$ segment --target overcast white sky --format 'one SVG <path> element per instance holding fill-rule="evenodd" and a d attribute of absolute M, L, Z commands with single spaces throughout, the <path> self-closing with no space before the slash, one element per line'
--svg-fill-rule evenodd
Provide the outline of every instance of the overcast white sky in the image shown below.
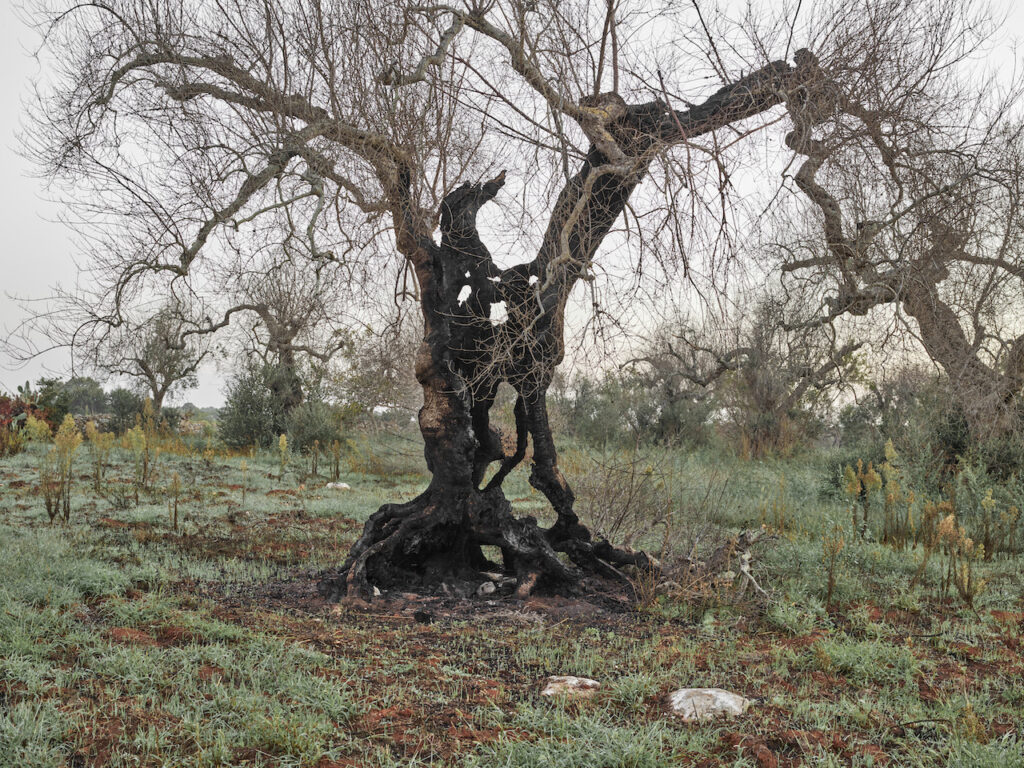
<path fill-rule="evenodd" d="M 0 234 L 0 334 L 4 335 L 21 320 L 23 313 L 10 296 L 39 298 L 47 295 L 50 287 L 58 282 L 68 285 L 73 284 L 76 270 L 74 262 L 75 245 L 67 228 L 59 222 L 59 207 L 48 200 L 42 182 L 32 177 L 32 165 L 19 156 L 17 135 L 22 127 L 23 102 L 30 93 L 30 80 L 40 72 L 39 63 L 30 56 L 35 36 L 18 18 L 13 8 L 14 0 L 0 0 Z M 49 354 L 21 368 L 14 368 L 13 362 L 0 350 L 0 392 L 12 392 L 18 384 L 47 375 L 64 375 L 69 370 L 69 356 L 62 352 Z M 210 366 L 201 372 L 199 388 L 186 394 L 184 398 L 202 406 L 222 404 L 222 377 Z"/>
<path fill-rule="evenodd" d="M 27 93 L 30 78 L 39 71 L 36 62 L 26 54 L 26 45 L 32 37 L 17 19 L 11 7 L 11 0 L 0 0 L 0 156 L 0 230 L 3 234 L 0 247 L 0 329 L 8 329 L 19 320 L 21 312 L 7 294 L 43 296 L 49 284 L 59 277 L 73 274 L 72 245 L 64 227 L 56 222 L 57 208 L 43 199 L 40 182 L 27 177 L 30 165 L 15 152 L 23 99 Z M 41 364 L 32 364 L 20 371 L 11 371 L 11 362 L 0 351 L 0 390 L 11 391 L 17 383 L 45 374 Z M 54 369 L 60 369 L 65 360 L 56 358 L 49 362 Z"/>
<path fill-rule="evenodd" d="M 35 35 L 19 21 L 13 8 L 14 0 L 0 0 L 0 158 L 0 310 L 0 334 L 4 335 L 22 318 L 22 312 L 10 296 L 40 298 L 46 296 L 50 287 L 56 283 L 72 284 L 75 278 L 75 246 L 67 229 L 58 222 L 59 208 L 48 200 L 41 182 L 31 176 L 32 168 L 17 152 L 17 134 L 22 126 L 23 102 L 28 95 L 31 78 L 39 73 L 39 65 L 30 55 Z M 70 361 L 65 353 L 54 353 L 38 359 L 19 369 L 0 350 L 0 391 L 12 391 L 18 383 L 45 375 L 66 373 Z M 1013 61 L 1008 49 L 1011 40 L 1024 38 L 1024 0 L 997 0 L 992 6 L 1009 9 L 1006 46 L 998 57 L 1010 67 Z M 222 378 L 212 367 L 201 372 L 199 388 L 187 394 L 185 398 L 201 406 L 222 404 Z M 703 0 L 710 6 L 714 0 Z"/>

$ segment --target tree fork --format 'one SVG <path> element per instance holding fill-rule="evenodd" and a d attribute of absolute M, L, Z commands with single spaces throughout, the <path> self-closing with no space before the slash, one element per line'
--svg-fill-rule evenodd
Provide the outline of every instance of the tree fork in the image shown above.
<path fill-rule="evenodd" d="M 494 341 L 494 332 L 488 320 L 501 275 L 476 232 L 476 216 L 481 206 L 495 195 L 505 181 L 503 174 L 484 184 L 464 184 L 445 198 L 441 212 L 442 243 L 431 251 L 430 283 L 422 288 L 426 335 L 417 360 L 417 375 L 425 395 L 419 418 L 431 483 L 425 492 L 408 503 L 383 505 L 368 521 L 337 577 L 321 582 L 321 592 L 331 598 L 362 602 L 373 598 L 374 587 L 453 591 L 469 595 L 485 578 L 483 572 L 501 571 L 517 579 L 516 596 L 524 597 L 540 586 L 574 593 L 586 572 L 618 579 L 625 578 L 615 565 L 650 565 L 646 556 L 617 550 L 605 541 L 595 542 L 572 508 L 576 498 L 557 465 L 557 454 L 548 418 L 546 396 L 551 371 L 561 355 L 560 323 L 546 323 L 543 368 L 538 376 L 535 347 L 522 352 L 528 359 L 501 360 Z M 500 484 L 524 458 L 530 437 L 535 447 L 530 481 L 551 503 L 558 517 L 551 529 L 543 529 L 533 517 L 516 518 Z M 489 416 L 501 381 L 509 381 L 518 391 L 515 408 L 516 446 L 506 457 L 498 432 L 490 426 Z M 531 290 L 512 297 L 506 285 L 502 295 L 540 312 Z M 503 555 L 501 564 L 489 561 L 482 552 L 485 546 L 497 547 Z M 502 461 L 493 478 L 481 489 L 487 467 L 498 460 Z M 566 554 L 573 565 L 563 562 L 558 553 Z"/>

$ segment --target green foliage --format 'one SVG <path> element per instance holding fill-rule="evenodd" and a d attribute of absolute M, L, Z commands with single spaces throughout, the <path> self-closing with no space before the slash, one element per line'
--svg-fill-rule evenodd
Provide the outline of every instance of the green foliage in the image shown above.
<path fill-rule="evenodd" d="M 46 528 L 27 530 L 0 525 L 0 571 L 5 575 L 0 584 L 0 608 L 19 603 L 40 607 L 64 608 L 91 598 L 121 594 L 129 585 L 130 577 L 123 569 L 75 552 L 73 545 L 59 531 Z M 0 611 L 0 647 L 9 648 L 16 643 L 15 635 L 29 629 L 29 620 Z"/>
<path fill-rule="evenodd" d="M 137 416 L 136 425 L 126 432 L 122 439 L 123 444 L 130 450 L 133 458 L 134 478 L 136 489 L 136 504 L 139 490 L 148 488 L 155 472 L 155 466 L 161 452 L 158 427 L 152 403 L 149 399 L 144 402 L 142 416 Z"/>
<path fill-rule="evenodd" d="M 480 601 L 481 619 L 444 618 L 429 625 L 393 617 L 383 626 L 345 608 L 313 615 L 261 597 L 278 591 L 283 577 L 303 585 L 308 573 L 334 568 L 375 507 L 421 492 L 425 479 L 401 475 L 422 468 L 422 454 L 405 434 L 348 435 L 347 492 L 281 486 L 279 435 L 270 449 L 231 457 L 215 446 L 178 453 L 165 440 L 159 475 L 135 507 L 112 509 L 109 488 L 131 487 L 134 458 L 127 439 L 112 447 L 102 493 L 82 481 L 73 486 L 75 514 L 67 526 L 48 528 L 31 473 L 39 450 L 0 461 L 0 680 L 0 764 L 60 766 L 102 758 L 110 765 L 255 765 L 478 766 L 618 766 L 658 768 L 713 759 L 725 765 L 758 766 L 753 746 L 762 739 L 775 754 L 804 752 L 805 761 L 824 766 L 869 765 L 872 757 L 815 745 L 817 733 L 842 732 L 845 745 L 879 745 L 892 765 L 931 768 L 953 765 L 1018 765 L 1014 737 L 999 738 L 1024 703 L 1024 688 L 1004 679 L 1006 666 L 1019 661 L 1019 560 L 1006 550 L 986 561 L 967 549 L 964 532 L 1020 502 L 1019 483 L 997 480 L 979 464 L 954 484 L 957 524 L 938 525 L 953 512 L 947 493 L 929 529 L 915 511 L 915 528 L 935 531 L 935 554 L 922 566 L 922 543 L 899 551 L 880 541 L 882 493 L 914 493 L 925 476 L 900 453 L 877 465 L 883 488 L 872 487 L 871 538 L 850 536 L 849 499 L 819 496 L 824 455 L 750 462 L 716 450 L 590 448 L 574 442 L 559 466 L 577 490 L 580 515 L 592 514 L 592 505 L 621 492 L 647 552 L 661 546 L 665 498 L 671 509 L 664 577 L 650 583 L 657 599 L 648 611 L 560 617 L 520 611 L 493 613 Z M 689 563 L 705 562 L 722 541 L 763 522 L 773 529 L 752 549 L 751 571 L 769 598 L 722 583 L 712 604 L 698 596 Z M 664 693 L 683 685 L 724 687 L 762 700 L 737 722 L 682 725 L 665 714 Z M 595 697 L 554 703 L 538 696 L 537 683 L 549 674 L 581 674 L 603 682 Z M 529 488 L 527 467 L 507 479 L 506 495 L 521 514 L 550 514 L 540 494 Z M 607 482 L 586 496 L 583 477 L 598 460 L 608 464 Z M 810 749 L 785 742 L 785 734 L 809 735 Z M 902 736 L 885 726 L 916 721 Z M 971 675 L 946 674 L 952 665 L 970 669 Z M 630 528 L 619 526 L 616 544 L 629 537 Z M 95 733 L 118 735 L 98 746 Z M 945 547 L 957 547 L 953 571 Z M 175 533 L 174 499 L 181 505 Z M 947 599 L 936 587 L 948 579 Z"/>
<path fill-rule="evenodd" d="M 65 764 L 62 737 L 67 728 L 68 718 L 58 708 L 54 702 L 37 702 L 21 701 L 11 708 L 0 709 L 0 765 L 24 768 L 57 768 Z"/>
<path fill-rule="evenodd" d="M 304 453 L 309 452 L 317 442 L 324 448 L 336 441 L 344 440 L 342 425 L 343 414 L 340 410 L 322 401 L 307 401 L 294 407 L 287 416 L 287 435 L 292 450 Z"/>
<path fill-rule="evenodd" d="M 0 395 L 0 458 L 7 456 L 14 456 L 22 451 L 27 440 L 31 439 L 31 435 L 25 433 L 25 429 L 29 424 L 29 419 L 34 419 L 33 412 L 37 413 L 41 418 L 43 411 L 37 411 L 33 402 L 28 396 L 20 395 L 14 398 L 4 395 Z"/>
<path fill-rule="evenodd" d="M 51 419 L 59 422 L 68 413 L 89 415 L 103 413 L 108 409 L 108 398 L 99 382 L 89 377 L 73 377 L 65 381 L 55 378 L 43 378 L 37 381 L 38 391 L 36 397 L 37 404 L 46 410 Z"/>
<path fill-rule="evenodd" d="M 110 409 L 112 415 L 111 428 L 118 434 L 122 434 L 134 426 L 138 417 L 142 414 L 144 403 L 143 398 L 130 390 L 123 388 L 118 388 L 111 391 L 109 395 Z"/>
<path fill-rule="evenodd" d="M 24 435 L 27 441 L 39 444 L 47 444 L 52 438 L 52 431 L 48 423 L 44 420 L 29 414 L 26 419 L 24 425 Z"/>
<path fill-rule="evenodd" d="M 218 422 L 219 437 L 231 448 L 243 448 L 256 445 L 265 449 L 277 444 L 279 436 L 287 431 L 287 417 L 284 407 L 275 395 L 271 385 L 276 374 L 273 366 L 251 366 L 239 372 L 229 381 L 224 406 L 221 410 Z"/>
<path fill-rule="evenodd" d="M 159 415 L 160 427 L 163 430 L 173 432 L 177 430 L 183 416 L 182 409 L 168 406 L 163 406 L 160 411 Z"/>
<path fill-rule="evenodd" d="M 72 414 L 66 414 L 54 438 L 54 446 L 41 458 L 39 491 L 43 498 L 46 510 L 51 524 L 60 513 L 65 523 L 69 523 L 70 517 L 74 457 L 82 441 L 82 435 L 77 428 Z"/>
<path fill-rule="evenodd" d="M 549 400 L 556 419 L 565 424 L 570 434 L 592 445 L 624 445 L 641 443 L 678 444 L 692 447 L 707 444 L 711 434 L 708 419 L 714 404 L 710 399 L 697 397 L 691 390 L 676 391 L 639 374 L 608 374 L 599 380 L 581 376 L 568 385 L 551 393 Z"/>
<path fill-rule="evenodd" d="M 15 425 L 9 424 L 0 424 L 0 458 L 19 454 L 24 449 L 25 438 L 20 430 Z"/>
<path fill-rule="evenodd" d="M 105 470 L 114 444 L 114 434 L 107 432 L 101 432 L 93 420 L 86 423 L 85 434 L 88 445 L 93 474 L 93 488 L 96 492 L 100 492 Z"/>
<path fill-rule="evenodd" d="M 829 453 L 823 464 L 822 483 L 822 494 L 828 497 L 839 499 L 845 496 L 845 488 L 846 482 L 845 471 L 847 467 L 856 467 L 859 460 L 864 465 L 881 466 L 885 460 L 884 440 L 882 444 L 871 443 L 867 445 L 843 445 Z"/>
<path fill-rule="evenodd" d="M 518 768 L 667 768 L 679 765 L 684 749 L 693 749 L 701 739 L 700 734 L 675 729 L 663 722 L 644 723 L 626 727 L 617 724 L 613 718 L 599 714 L 574 715 L 567 711 L 524 707 L 517 714 L 513 723 L 515 727 L 542 734 L 540 739 L 528 741 L 502 739 L 494 744 L 481 748 L 479 757 L 466 763 L 473 768 L 495 768 L 511 766 Z"/>

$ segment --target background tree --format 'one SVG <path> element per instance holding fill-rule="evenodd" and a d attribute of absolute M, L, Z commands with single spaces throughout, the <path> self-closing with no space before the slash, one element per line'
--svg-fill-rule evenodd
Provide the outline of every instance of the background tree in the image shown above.
<path fill-rule="evenodd" d="M 41 408 L 45 409 L 50 418 L 57 423 L 68 413 L 75 415 L 92 415 L 106 412 L 109 403 L 108 398 L 100 383 L 89 377 L 73 376 L 65 380 L 53 377 L 45 377 L 37 381 L 35 391 L 30 394 L 31 399 Z"/>
<path fill-rule="evenodd" d="M 790 207 L 786 242 L 774 251 L 789 285 L 816 286 L 822 315 L 815 322 L 826 324 L 845 316 L 871 316 L 882 324 L 881 311 L 888 308 L 946 374 L 955 401 L 975 440 L 1005 436 L 1016 424 L 1016 401 L 1024 384 L 1024 337 L 1006 309 L 1021 306 L 1024 272 L 1021 207 L 1022 175 L 1018 83 L 1004 88 L 976 73 L 972 79 L 964 77 L 965 65 L 978 52 L 992 23 L 965 10 L 959 3 L 933 2 L 934 14 L 923 30 L 909 28 L 892 2 L 866 5 L 874 39 L 885 42 L 856 76 L 831 65 L 788 106 L 793 126 L 784 141 L 795 152 L 793 184 L 811 206 L 806 217 Z M 865 46 L 856 26 L 841 34 L 850 46 Z M 900 51 L 900 56 L 885 56 L 885 50 Z M 803 236 L 791 237 L 794 226 Z"/>
<path fill-rule="evenodd" d="M 606 250 L 617 268 L 650 273 L 651 258 L 666 270 L 702 248 L 709 259 L 731 250 L 736 230 L 731 162 L 742 155 L 749 134 L 789 120 L 794 151 L 815 151 L 807 133 L 840 106 L 855 120 L 867 119 L 853 100 L 828 101 L 863 82 L 878 92 L 914 95 L 920 85 L 899 78 L 901 66 L 948 35 L 932 16 L 954 3 L 893 0 L 823 4 L 796 31 L 790 9 L 746 18 L 722 46 L 700 11 L 531 0 L 426 6 L 409 3 L 217 0 L 111 0 L 106 4 L 37 6 L 49 49 L 61 53 L 36 120 L 37 155 L 46 174 L 72 183 L 82 217 L 95 223 L 97 300 L 114 311 L 143 285 L 185 285 L 196 295 L 223 287 L 219 272 L 226 253 L 253 252 L 285 239 L 315 267 L 327 261 L 346 266 L 348 290 L 359 292 L 389 270 L 379 262 L 397 250 L 403 260 L 398 291 L 418 298 L 425 334 L 414 365 L 424 394 L 419 420 L 431 482 L 422 495 L 407 503 L 386 505 L 373 515 L 327 593 L 369 597 L 372 585 L 471 584 L 483 568 L 514 573 L 523 596 L 542 583 L 570 589 L 588 572 L 615 576 L 617 564 L 646 564 L 646 558 L 594 540 L 573 511 L 574 493 L 559 468 L 547 412 L 546 392 L 563 353 L 569 297 L 601 270 L 597 252 L 621 219 L 612 241 L 637 247 Z M 523 460 L 528 439 L 534 444 L 530 482 L 548 498 L 556 518 L 550 528 L 515 515 L 500 489 L 504 478 Z M 517 391 L 515 451 L 506 455 L 488 416 L 502 382 Z M 510 180 L 488 238 L 512 256 L 493 257 L 476 225 L 480 211 Z M 500 548 L 501 565 L 483 557 L 484 544 Z M 589 302 L 598 315 L 609 315 L 593 292 Z M 792 53 L 794 35 L 812 46 Z"/>
<path fill-rule="evenodd" d="M 707 313 L 702 329 L 688 329 L 683 321 L 671 323 L 653 343 L 648 355 L 638 359 L 665 379 L 686 382 L 714 393 L 714 401 L 735 428 L 737 448 L 745 455 L 758 457 L 773 453 L 788 453 L 811 433 L 824 404 L 833 400 L 837 386 L 848 380 L 856 367 L 855 353 L 863 344 L 856 342 L 839 343 L 827 330 L 817 325 L 786 327 L 786 303 L 769 295 L 742 297 L 724 315 Z M 801 304 L 799 297 L 789 297 L 793 303 Z"/>
<path fill-rule="evenodd" d="M 155 414 L 159 417 L 167 398 L 177 392 L 198 386 L 197 371 L 210 352 L 209 347 L 198 337 L 187 333 L 195 324 L 180 304 L 172 302 L 161 307 L 151 315 L 134 322 L 128 321 L 114 328 L 105 328 L 105 332 L 97 335 L 92 346 L 79 345 L 79 351 L 87 355 L 89 367 L 111 376 L 127 378 L 139 392 L 144 393 L 152 402 Z"/>
<path fill-rule="evenodd" d="M 267 448 L 277 445 L 280 435 L 287 432 L 287 417 L 281 400 L 275 395 L 273 387 L 276 371 L 270 366 L 256 362 L 251 362 L 235 372 L 228 382 L 225 393 L 225 404 L 220 410 L 218 418 L 218 432 L 224 443 L 233 448 L 248 448 L 252 446 Z"/>
<path fill-rule="evenodd" d="M 264 365 L 264 380 L 285 415 L 304 400 L 304 378 L 310 385 L 315 378 L 318 385 L 330 360 L 349 345 L 349 335 L 341 325 L 344 318 L 339 299 L 343 295 L 337 288 L 341 277 L 336 271 L 323 267 L 312 269 L 307 265 L 294 263 L 291 259 L 278 257 L 255 272 L 251 266 L 235 277 L 236 290 L 235 303 L 224 313 L 225 323 L 236 313 L 244 313 L 241 325 L 245 341 L 238 356 L 259 358 Z"/>
<path fill-rule="evenodd" d="M 135 392 L 122 386 L 111 390 L 109 394 L 109 402 L 111 417 L 110 427 L 117 433 L 122 433 L 135 425 L 137 418 L 143 414 L 144 406 L 144 400 Z"/>
<path fill-rule="evenodd" d="M 378 331 L 368 327 L 351 335 L 349 347 L 345 354 L 342 369 L 335 374 L 331 388 L 342 402 L 359 411 L 372 424 L 371 417 L 377 409 L 382 408 L 407 420 L 422 404 L 422 391 L 415 378 L 414 365 L 417 351 L 422 339 L 422 331 L 415 317 L 401 316 Z"/>
<path fill-rule="evenodd" d="M 904 363 L 876 373 L 866 379 L 863 391 L 856 401 L 843 407 L 839 414 L 839 422 L 844 442 L 859 446 L 882 446 L 890 440 L 901 447 L 927 440 L 927 435 L 915 434 L 930 413 L 932 420 L 943 411 L 943 402 L 948 407 L 950 393 L 948 385 L 936 371 L 924 365 Z"/>

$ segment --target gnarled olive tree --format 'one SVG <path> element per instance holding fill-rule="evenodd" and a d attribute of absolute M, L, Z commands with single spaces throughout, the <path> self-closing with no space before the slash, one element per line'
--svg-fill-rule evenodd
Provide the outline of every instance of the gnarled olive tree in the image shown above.
<path fill-rule="evenodd" d="M 285 254 L 276 254 L 273 258 L 235 266 L 231 280 L 231 296 L 218 327 L 232 324 L 241 329 L 242 340 L 237 355 L 244 359 L 257 358 L 272 369 L 269 385 L 275 399 L 286 414 L 303 401 L 309 378 L 322 379 L 322 374 L 313 376 L 313 369 L 324 370 L 337 355 L 350 346 L 344 313 L 345 294 L 337 289 L 343 275 L 334 263 L 311 269 L 307 263 L 294 261 Z M 196 334 L 210 333 L 214 325 L 196 328 Z"/>
<path fill-rule="evenodd" d="M 806 217 L 790 215 L 785 242 L 774 250 L 785 284 L 818 292 L 820 316 L 809 323 L 822 325 L 853 316 L 866 317 L 881 329 L 894 325 L 909 332 L 947 376 L 954 399 L 975 440 L 1000 439 L 1019 426 L 1019 401 L 1024 383 L 1024 336 L 1018 319 L 1024 293 L 1024 171 L 1019 81 L 993 78 L 979 59 L 995 21 L 947 0 L 935 0 L 932 15 L 918 27 L 897 16 L 878 14 L 875 34 L 903 55 L 887 58 L 882 51 L 865 60 L 859 78 L 834 69 L 787 104 L 793 124 L 784 141 L 793 152 L 793 183 L 808 206 Z M 805 227 L 803 237 L 792 236 L 793 225 Z"/>
<path fill-rule="evenodd" d="M 594 539 L 576 516 L 572 489 L 560 470 L 546 407 L 546 391 L 563 353 L 567 312 L 574 287 L 595 277 L 598 251 L 632 205 L 634 224 L 610 238 L 617 252 L 660 236 L 676 248 L 689 247 L 699 217 L 731 216 L 728 160 L 757 129 L 793 120 L 797 136 L 834 70 L 848 78 L 887 78 L 884 68 L 861 70 L 858 64 L 900 54 L 871 39 L 875 7 L 926 14 L 930 4 L 908 0 L 838 2 L 791 26 L 799 4 L 773 18 L 746 19 L 720 40 L 696 3 L 687 7 L 531 0 L 477 0 L 449 5 L 369 0 L 101 0 L 80 4 L 41 2 L 37 20 L 55 54 L 52 85 L 38 109 L 36 153 L 48 175 L 74 181 L 78 206 L 91 212 L 105 249 L 94 254 L 113 304 L 136 282 L 186 284 L 198 295 L 216 284 L 218 258 L 286 236 L 311 264 L 343 263 L 353 275 L 336 290 L 364 293 L 395 251 L 400 254 L 399 293 L 418 298 L 425 332 L 415 365 L 424 400 L 418 416 L 431 482 L 418 498 L 377 510 L 326 593 L 367 598 L 373 585 L 414 587 L 473 578 L 482 570 L 502 569 L 516 577 L 521 595 L 544 583 L 571 589 L 588 573 L 615 574 L 617 565 L 646 563 L 646 558 Z M 533 440 L 532 485 L 547 497 L 557 518 L 549 528 L 514 514 L 501 486 Z M 506 456 L 488 418 L 498 387 L 505 381 L 516 390 L 516 449 Z M 838 29 L 860 29 L 863 46 L 854 52 L 836 44 Z M 488 562 L 481 547 L 499 547 L 503 563 Z M 815 49 L 792 53 L 794 37 Z M 708 178 L 717 184 L 710 199 L 702 199 Z M 635 192 L 646 178 L 655 189 Z M 732 236 L 719 226 L 718 244 Z M 683 87 L 694 103 L 674 94 Z"/>

